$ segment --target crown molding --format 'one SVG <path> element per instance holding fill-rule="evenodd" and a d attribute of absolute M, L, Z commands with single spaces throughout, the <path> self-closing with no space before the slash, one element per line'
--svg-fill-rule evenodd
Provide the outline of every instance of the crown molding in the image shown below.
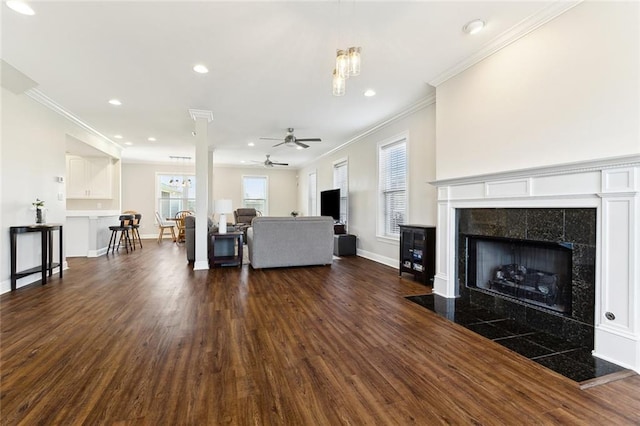
<path fill-rule="evenodd" d="M 342 144 L 321 155 L 310 161 L 303 163 L 297 169 L 301 169 L 348 146 L 349 145 L 358 141 L 403 118 L 436 103 L 436 95 L 433 93 L 413 104 L 412 104 L 399 112 L 376 124 Z"/>
<path fill-rule="evenodd" d="M 123 147 L 110 139 L 106 136 L 86 123 L 76 116 L 38 90 L 38 89 L 33 88 L 23 92 L 28 96 L 39 103 L 62 116 L 84 130 L 104 140 L 112 145 L 121 153 L 123 149 Z"/>
<path fill-rule="evenodd" d="M 516 41 L 583 2 L 583 0 L 558 0 L 538 12 L 524 19 L 509 29 L 490 41 L 477 52 L 440 74 L 428 83 L 436 87 L 451 78 Z"/>
<path fill-rule="evenodd" d="M 580 173 L 584 173 L 609 169 L 632 167 L 636 167 L 640 166 L 640 155 L 635 154 L 631 155 L 591 160 L 537 167 L 493 173 L 438 180 L 432 181 L 427 183 L 438 187 L 480 183 L 490 181 L 515 179 L 532 177 L 551 176 Z"/>
<path fill-rule="evenodd" d="M 192 119 L 195 121 L 198 119 L 206 119 L 208 124 L 209 123 L 214 120 L 213 119 L 213 114 L 211 111 L 205 110 L 193 109 L 189 109 L 189 113 Z"/>

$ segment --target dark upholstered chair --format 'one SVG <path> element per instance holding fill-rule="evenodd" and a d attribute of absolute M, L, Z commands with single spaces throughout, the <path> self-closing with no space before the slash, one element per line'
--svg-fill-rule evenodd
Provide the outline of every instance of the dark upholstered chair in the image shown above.
<path fill-rule="evenodd" d="M 244 240 L 246 243 L 247 234 L 246 230 L 251 226 L 251 223 L 254 218 L 261 215 L 259 211 L 254 208 L 239 208 L 234 211 L 235 222 L 235 226 L 237 230 L 241 230 L 244 235 Z"/>

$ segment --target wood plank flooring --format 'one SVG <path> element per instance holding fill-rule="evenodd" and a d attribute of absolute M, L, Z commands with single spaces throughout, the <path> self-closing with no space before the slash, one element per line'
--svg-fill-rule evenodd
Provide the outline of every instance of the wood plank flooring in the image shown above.
<path fill-rule="evenodd" d="M 0 297 L 0 423 L 5 424 L 231 425 L 569 424 L 640 424 L 640 376 L 633 376 L 582 391 L 572 382 L 403 298 L 428 290 L 407 278 L 399 278 L 396 270 L 356 257 L 336 259 L 332 266 L 252 271 L 248 266 L 194 272 L 186 263 L 185 248 L 166 241 L 159 245 L 149 239 L 142 250 L 90 259 L 71 258 L 63 279 L 56 277 L 45 286 L 33 285 Z"/>

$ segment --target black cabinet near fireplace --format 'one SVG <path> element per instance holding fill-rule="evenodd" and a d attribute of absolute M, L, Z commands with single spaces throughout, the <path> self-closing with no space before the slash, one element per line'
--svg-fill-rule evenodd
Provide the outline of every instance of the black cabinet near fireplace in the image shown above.
<path fill-rule="evenodd" d="M 399 225 L 400 229 L 400 239 L 399 276 L 403 273 L 408 273 L 413 274 L 415 280 L 427 285 L 432 285 L 435 272 L 435 227 L 431 226 L 415 225 Z"/>

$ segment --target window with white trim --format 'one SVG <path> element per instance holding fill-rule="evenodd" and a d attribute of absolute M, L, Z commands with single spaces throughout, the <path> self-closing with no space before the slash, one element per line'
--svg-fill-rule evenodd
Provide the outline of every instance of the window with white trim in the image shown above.
<path fill-rule="evenodd" d="M 194 175 L 181 173 L 175 174 L 156 173 L 156 178 L 157 198 L 156 196 L 157 210 L 163 218 L 173 218 L 176 213 L 180 211 L 187 210 L 195 211 L 195 202 L 196 180 Z"/>
<path fill-rule="evenodd" d="M 405 136 L 400 139 L 379 145 L 378 154 L 378 174 L 379 178 L 378 189 L 379 194 L 378 211 L 378 236 L 397 239 L 399 235 L 399 225 L 406 223 L 408 207 L 407 202 L 407 140 Z"/>
<path fill-rule="evenodd" d="M 340 223 L 347 224 L 348 212 L 348 160 L 341 160 L 333 164 L 333 188 L 340 189 Z"/>
<path fill-rule="evenodd" d="M 268 183 L 267 176 L 242 176 L 243 184 L 243 195 L 242 206 L 246 208 L 254 208 L 263 215 L 268 215 Z"/>
<path fill-rule="evenodd" d="M 308 186 L 308 216 L 315 216 L 318 214 L 317 211 L 317 174 L 314 170 L 314 172 L 309 173 Z"/>

